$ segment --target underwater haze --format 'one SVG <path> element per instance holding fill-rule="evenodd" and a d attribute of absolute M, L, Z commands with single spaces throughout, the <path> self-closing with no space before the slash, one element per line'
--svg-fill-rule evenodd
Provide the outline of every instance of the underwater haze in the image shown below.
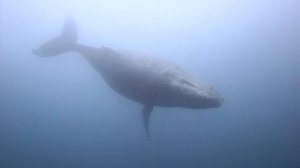
<path fill-rule="evenodd" d="M 300 43 L 299 1 L 295 0 L 168 0 L 64 0 L 0 0 L 0 168 L 7 168 L 234 168 L 300 168 Z M 148 139 L 142 120 L 142 105 L 121 96 L 110 88 L 99 74 L 77 53 L 71 52 L 51 57 L 38 57 L 31 52 L 46 41 L 59 35 L 64 21 L 70 15 L 77 22 L 79 43 L 95 47 L 105 46 L 115 49 L 130 50 L 174 63 L 196 78 L 206 81 L 219 91 L 224 99 L 222 107 L 202 110 L 196 109 L 155 107 L 151 117 L 150 129 L 152 140 Z"/>

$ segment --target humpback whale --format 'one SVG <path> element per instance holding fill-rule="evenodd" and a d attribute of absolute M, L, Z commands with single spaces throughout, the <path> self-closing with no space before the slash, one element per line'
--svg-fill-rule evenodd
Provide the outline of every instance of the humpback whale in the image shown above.
<path fill-rule="evenodd" d="M 79 44 L 77 39 L 77 26 L 74 20 L 69 16 L 64 23 L 63 30 L 59 36 L 43 44 L 38 48 L 33 50 L 33 53 L 38 56 L 45 57 L 56 56 L 64 53 L 70 51 L 76 52 L 83 56 L 101 75 L 106 83 L 114 90 L 123 96 L 143 105 L 142 114 L 145 129 L 148 137 L 150 138 L 149 125 L 150 116 L 154 106 L 167 107 L 178 107 L 198 109 L 215 108 L 221 106 L 223 99 L 221 95 L 211 86 L 205 82 L 194 78 L 177 66 L 169 62 L 157 59 L 151 57 L 132 55 L 125 53 L 106 47 L 92 47 Z"/>

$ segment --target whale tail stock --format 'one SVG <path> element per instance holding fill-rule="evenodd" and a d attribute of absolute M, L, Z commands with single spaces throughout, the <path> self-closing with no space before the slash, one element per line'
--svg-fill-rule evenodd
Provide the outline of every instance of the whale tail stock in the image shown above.
<path fill-rule="evenodd" d="M 63 29 L 59 37 L 57 37 L 47 42 L 42 45 L 37 49 L 32 50 L 33 53 L 39 56 L 43 56 L 45 57 L 50 56 L 54 56 L 62 54 L 68 51 L 73 50 L 77 43 L 77 27 L 75 22 L 71 17 L 67 17 L 67 18 L 64 23 Z"/>
<path fill-rule="evenodd" d="M 60 35 L 60 36 L 57 37 L 46 42 L 39 47 L 39 48 L 32 50 L 33 53 L 38 56 L 45 57 L 56 56 L 64 53 L 68 51 L 76 51 L 84 55 L 87 53 L 89 54 L 93 54 L 97 53 L 98 49 L 77 44 L 77 27 L 75 22 L 71 17 L 67 17 L 66 21 L 64 23 L 63 29 Z M 143 121 L 147 136 L 150 141 L 151 141 L 151 137 L 149 128 L 151 112 L 153 111 L 153 105 L 145 104 L 142 113 Z M 104 47 L 102 51 L 107 51 L 109 56 L 113 56 L 116 55 L 114 51 L 108 48 Z M 92 64 L 93 66 L 93 61 Z"/>

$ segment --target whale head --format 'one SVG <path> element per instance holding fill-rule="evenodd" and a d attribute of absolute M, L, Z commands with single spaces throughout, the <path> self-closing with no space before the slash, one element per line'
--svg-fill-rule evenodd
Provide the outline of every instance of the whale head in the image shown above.
<path fill-rule="evenodd" d="M 203 109 L 220 107 L 222 104 L 224 100 L 223 98 L 216 89 L 206 83 L 187 78 L 183 78 L 185 79 L 180 79 L 176 80 L 175 84 L 179 92 L 178 102 L 179 106 L 189 108 Z"/>

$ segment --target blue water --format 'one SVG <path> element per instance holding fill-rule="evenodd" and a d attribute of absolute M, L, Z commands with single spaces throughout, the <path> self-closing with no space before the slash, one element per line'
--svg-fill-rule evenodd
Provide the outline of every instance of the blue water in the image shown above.
<path fill-rule="evenodd" d="M 268 0 L 240 1 L 236 0 L 224 1 L 220 0 L 206 1 L 187 0 L 161 1 L 114 0 L 100 1 L 93 0 L 75 1 L 1 0 L 0 5 L 0 150 L 0 168 L 7 168 L 153 168 L 293 168 L 300 167 L 300 106 L 300 42 L 298 1 Z M 173 62 L 194 76 L 211 84 L 220 91 L 225 100 L 220 108 L 204 110 L 195 110 L 179 108 L 154 108 L 150 127 L 152 141 L 148 140 L 143 126 L 141 114 L 142 106 L 119 95 L 109 88 L 98 73 L 81 57 L 75 53 L 67 53 L 60 56 L 45 58 L 37 57 L 30 51 L 47 40 L 58 35 L 66 15 L 71 15 L 78 24 L 80 43 L 92 46 L 105 46 L 136 51 Z"/>

